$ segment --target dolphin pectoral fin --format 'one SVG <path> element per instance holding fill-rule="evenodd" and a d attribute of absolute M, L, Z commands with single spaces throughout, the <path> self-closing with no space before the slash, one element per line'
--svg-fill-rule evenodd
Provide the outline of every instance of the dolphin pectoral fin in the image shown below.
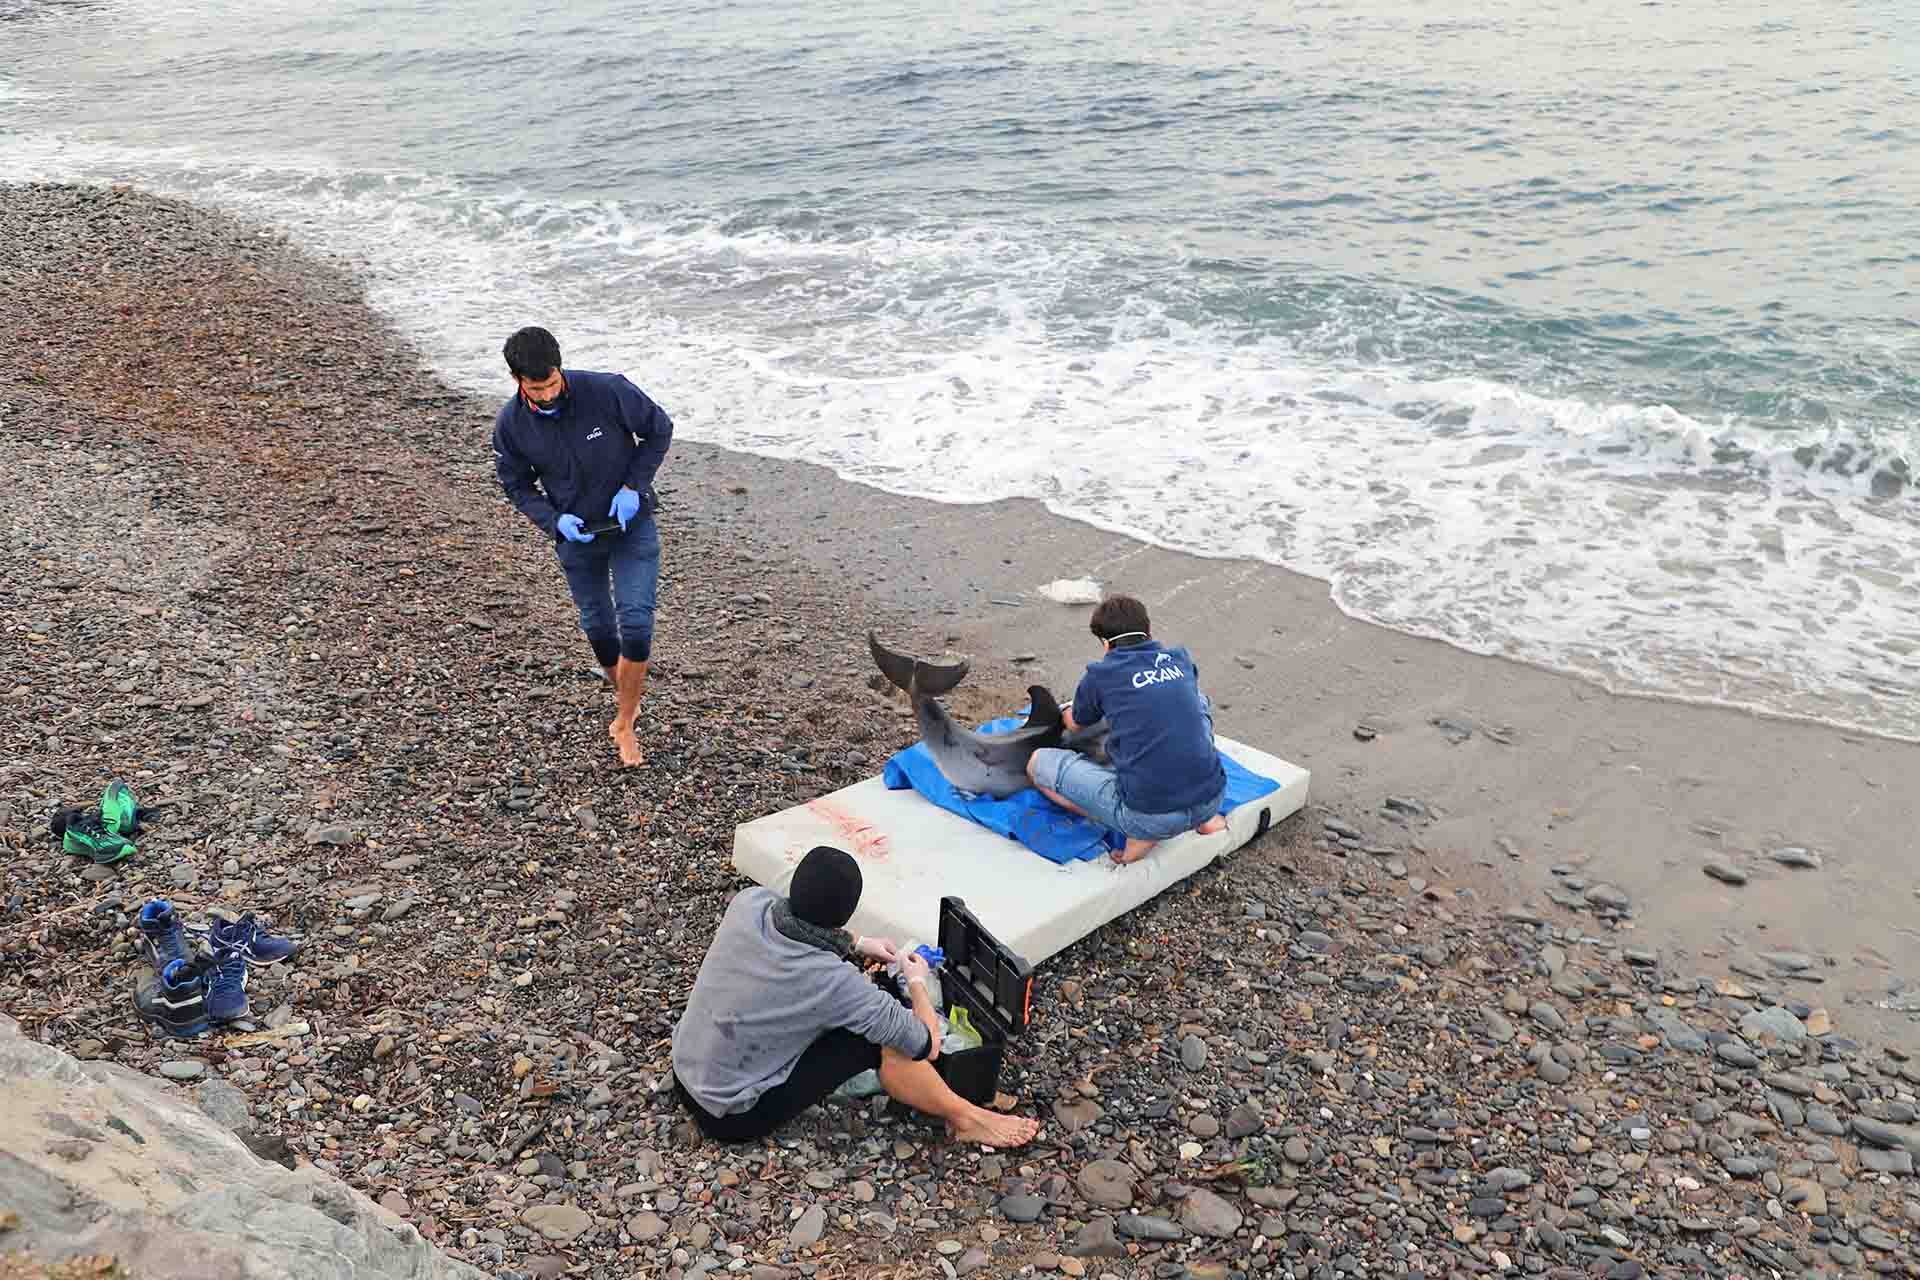
<path fill-rule="evenodd" d="M 1060 708 L 1050 691 L 1043 686 L 1035 685 L 1028 688 L 1031 706 L 1024 728 L 1041 728 L 1064 729 L 1064 717 Z"/>

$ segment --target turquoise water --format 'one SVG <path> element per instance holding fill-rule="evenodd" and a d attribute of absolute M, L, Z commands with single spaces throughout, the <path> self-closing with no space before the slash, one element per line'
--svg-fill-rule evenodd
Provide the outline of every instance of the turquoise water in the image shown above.
<path fill-rule="evenodd" d="M 1071 517 L 1199 554 L 1263 558 L 1324 578 L 1349 613 L 1469 648 L 1578 672 L 1619 690 L 1710 700 L 1920 737 L 1920 504 L 1906 478 L 1920 428 L 1920 35 L 1893 1 L 1596 5 L 1571 1 L 1032 6 L 911 3 L 421 4 L 417 6 L 0 2 L 0 176 L 133 181 L 282 224 L 308 245 L 360 261 L 373 298 L 457 385 L 501 391 L 500 337 L 522 322 L 548 323 L 576 363 L 629 370 L 695 439 L 823 464 L 870 485 L 959 503 L 1030 496 Z"/>

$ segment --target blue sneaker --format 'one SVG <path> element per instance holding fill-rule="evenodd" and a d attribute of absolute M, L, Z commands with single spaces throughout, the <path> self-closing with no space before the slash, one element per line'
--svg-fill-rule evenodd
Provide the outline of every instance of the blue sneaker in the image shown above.
<path fill-rule="evenodd" d="M 225 1022 L 245 1017 L 250 1010 L 247 993 L 248 961 L 245 952 L 238 947 L 221 947 L 215 951 L 210 962 L 205 1002 L 207 1017 L 216 1022 Z"/>
<path fill-rule="evenodd" d="M 156 899 L 147 902 L 141 909 L 137 923 L 143 952 L 157 972 L 163 972 L 171 962 L 191 960 L 192 953 L 181 922 L 168 900 Z"/>
<path fill-rule="evenodd" d="M 208 987 L 204 961 L 172 960 L 164 966 L 159 977 L 138 989 L 133 999 L 136 1012 L 144 1019 L 154 1024 L 162 1033 L 175 1038 L 188 1038 L 205 1032 L 210 1026 L 207 1001 Z"/>
<path fill-rule="evenodd" d="M 208 928 L 207 941 L 210 949 L 236 948 L 244 952 L 248 962 L 255 966 L 271 965 L 297 954 L 304 946 L 303 942 L 269 934 L 258 925 L 253 915 L 249 913 L 237 920 L 229 921 L 215 917 Z"/>

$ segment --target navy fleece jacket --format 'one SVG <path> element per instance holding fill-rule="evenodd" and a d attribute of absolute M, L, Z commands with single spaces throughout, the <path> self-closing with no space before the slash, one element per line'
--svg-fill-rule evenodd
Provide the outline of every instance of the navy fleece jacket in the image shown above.
<path fill-rule="evenodd" d="M 548 536 L 558 539 L 557 520 L 562 513 L 573 513 L 590 525 L 606 519 L 615 494 L 623 485 L 642 495 L 641 516 L 650 515 L 658 504 L 651 485 L 669 449 L 672 433 L 671 418 L 624 375 L 562 368 L 568 392 L 554 415 L 536 414 L 517 390 L 496 415 L 494 446 L 497 476 L 512 503 Z"/>

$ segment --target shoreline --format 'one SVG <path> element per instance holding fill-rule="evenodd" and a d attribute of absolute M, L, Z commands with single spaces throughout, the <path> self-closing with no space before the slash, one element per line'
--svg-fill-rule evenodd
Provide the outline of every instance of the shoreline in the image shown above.
<path fill-rule="evenodd" d="M 1920 1236 L 1913 1019 L 1863 1003 L 1870 980 L 1920 972 L 1920 955 L 1884 941 L 1883 971 L 1847 942 L 1912 908 L 1869 833 L 1911 829 L 1912 801 L 1890 793 L 1912 757 L 1837 734 L 1604 694 L 1575 680 L 1352 621 L 1321 584 L 1274 568 L 1165 553 L 1020 504 L 948 508 L 847 485 L 820 469 L 678 442 L 662 473 L 666 554 L 647 770 L 613 769 L 599 687 L 557 572 L 493 483 L 484 444 L 492 406 L 437 384 L 342 271 L 293 252 L 284 236 L 128 190 L 0 187 L 0 260 L 19 298 L 0 400 L 0 460 L 12 493 L 0 658 L 0 837 L 14 869 L 0 942 L 0 1002 L 33 1037 L 144 1072 L 184 1059 L 238 1091 L 258 1128 L 403 1214 L 438 1245 L 503 1276 L 598 1272 L 682 1277 L 738 1262 L 760 1280 L 831 1264 L 844 1274 L 1084 1272 L 1158 1276 L 1309 1275 L 1349 1258 L 1379 1274 L 1742 1273 L 1908 1260 Z M 900 700 L 873 691 L 863 633 L 977 656 L 954 712 L 986 719 L 1031 681 L 1067 689 L 1092 653 L 1083 609 L 1037 601 L 1036 584 L 1086 575 L 1143 596 L 1163 637 L 1193 646 L 1222 731 L 1314 770 L 1308 811 L 1050 959 L 1001 1086 L 1047 1129 L 1034 1148 L 997 1155 L 953 1147 L 865 1105 L 829 1105 L 763 1149 L 700 1143 L 664 1093 L 663 1044 L 719 912 L 742 883 L 728 863 L 732 824 L 869 776 L 914 733 Z M 255 1013 L 313 1025 L 281 1047 L 155 1041 L 132 1018 L 129 913 L 159 894 L 188 909 L 256 909 L 316 945 L 258 980 Z M 59 854 L 41 825 L 55 802 L 82 803 L 113 775 L 162 808 L 137 857 L 105 870 Z M 1744 888 L 1705 878 L 1695 841 L 1746 850 Z M 1767 862 L 1776 836 L 1823 852 L 1818 871 Z"/>
<path fill-rule="evenodd" d="M 1811 722 L 1761 718 L 1730 708 L 1608 692 L 1581 677 L 1457 648 L 1350 618 L 1330 600 L 1325 582 L 1258 562 L 1207 559 L 1154 547 L 1052 514 L 1032 500 L 961 506 L 881 493 L 837 478 L 824 468 L 701 447 L 702 502 L 743 486 L 748 494 L 733 522 L 752 546 L 801 558 L 817 572 L 850 574 L 898 609 L 938 615 L 1013 697 L 1031 680 L 1069 691 L 1092 653 L 1083 628 L 1089 609 L 1046 602 L 1034 589 L 1052 579 L 1090 576 L 1145 599 L 1161 636 L 1193 647 L 1223 732 L 1313 770 L 1312 805 L 1346 816 L 1383 841 L 1406 846 L 1445 875 L 1473 874 L 1502 904 L 1531 908 L 1562 924 L 1581 918 L 1549 897 L 1612 882 L 1632 899 L 1631 930 L 1681 954 L 1754 968 L 1754 954 L 1789 948 L 1820 954 L 1825 989 L 1849 999 L 1877 1036 L 1920 1049 L 1920 1029 L 1907 1014 L 1873 1007 L 1894 986 L 1920 988 L 1920 935 L 1906 925 L 1920 907 L 1920 874 L 1908 861 L 1920 824 L 1920 801 L 1897 784 L 1920 768 L 1920 747 Z M 794 540 L 757 528 L 756 502 L 785 517 L 798 512 L 814 537 Z M 1820 855 L 1820 869 L 1783 866 L 1770 855 L 1797 847 Z M 1430 811 L 1425 819 L 1387 811 L 1387 798 L 1411 798 Z M 1735 887 L 1701 870 L 1712 861 L 1747 879 Z"/>

